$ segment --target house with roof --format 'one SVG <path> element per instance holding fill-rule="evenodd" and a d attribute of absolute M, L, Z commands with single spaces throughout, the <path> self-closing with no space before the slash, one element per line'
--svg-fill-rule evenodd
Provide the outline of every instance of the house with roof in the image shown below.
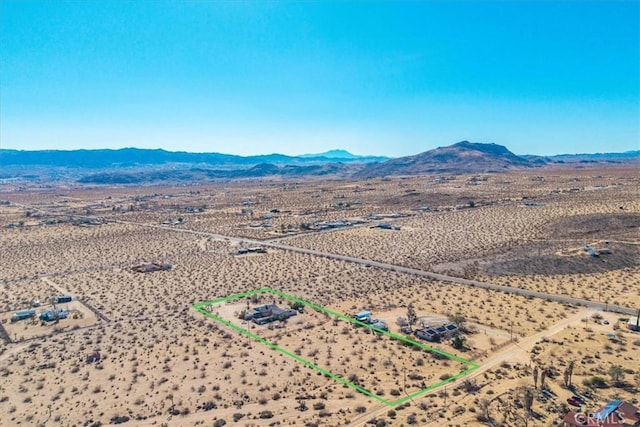
<path fill-rule="evenodd" d="M 442 337 L 435 329 L 431 328 L 423 328 L 415 331 L 415 335 L 419 338 L 430 342 L 440 342 L 442 338 Z"/>
<path fill-rule="evenodd" d="M 586 414 L 570 411 L 566 414 L 563 420 L 565 426 L 579 427 L 640 427 L 640 410 L 630 403 L 619 400 L 612 400 L 597 412 L 592 414 Z"/>
<path fill-rule="evenodd" d="M 294 316 L 297 315 L 297 311 L 292 309 L 283 309 L 274 304 L 266 304 L 266 305 L 255 307 L 244 315 L 244 320 L 251 321 L 259 325 L 262 325 L 276 321 L 282 321 Z"/>
<path fill-rule="evenodd" d="M 415 334 L 418 338 L 432 342 L 438 342 L 444 339 L 450 339 L 459 333 L 459 328 L 455 324 L 451 323 L 443 323 L 445 324 L 438 325 L 426 326 L 422 328 L 415 331 Z"/>

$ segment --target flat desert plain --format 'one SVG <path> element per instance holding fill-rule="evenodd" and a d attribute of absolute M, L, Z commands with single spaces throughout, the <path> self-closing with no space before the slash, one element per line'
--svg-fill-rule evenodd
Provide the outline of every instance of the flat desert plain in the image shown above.
<path fill-rule="evenodd" d="M 570 408 L 566 399 L 576 392 L 587 398 L 582 410 L 592 412 L 614 397 L 637 404 L 640 391 L 640 334 L 626 328 L 640 306 L 640 205 L 636 167 L 590 166 L 483 175 L 442 175 L 362 180 L 254 181 L 185 186 L 97 187 L 0 184 L 0 380 L 0 424 L 4 425 L 281 426 L 476 426 L 557 426 Z M 270 304 L 298 310 L 293 301 L 268 292 L 210 304 L 207 309 L 223 322 L 197 309 L 198 304 L 268 287 L 308 303 L 292 317 L 260 325 L 242 317 L 254 308 Z M 432 343 L 417 337 L 413 330 L 454 323 L 459 333 Z M 351 318 L 363 310 L 387 325 L 389 332 L 357 324 Z M 41 322 L 39 313 L 54 309 L 68 311 L 69 317 Z M 35 309 L 35 316 L 16 321 L 14 313 Z M 565 374 L 570 365 L 575 392 L 566 387 Z M 58 296 L 71 296 L 72 302 L 52 304 Z"/>

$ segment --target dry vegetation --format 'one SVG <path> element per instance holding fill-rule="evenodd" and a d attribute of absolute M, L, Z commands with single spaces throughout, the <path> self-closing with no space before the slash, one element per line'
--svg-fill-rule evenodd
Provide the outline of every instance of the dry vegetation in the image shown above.
<path fill-rule="evenodd" d="M 616 328 L 619 315 L 604 313 L 610 324 L 595 323 L 588 310 L 521 296 L 441 282 L 354 263 L 271 248 L 265 254 L 233 255 L 241 243 L 232 238 L 283 239 L 282 243 L 466 277 L 499 284 L 568 295 L 630 307 L 640 304 L 637 175 L 632 169 L 606 168 L 598 170 L 550 170 L 543 178 L 528 174 L 431 177 L 350 182 L 250 182 L 174 188 L 63 189 L 1 188 L 0 220 L 2 249 L 0 260 L 0 319 L 28 306 L 32 300 L 67 293 L 77 298 L 82 319 L 61 320 L 57 325 L 4 324 L 16 342 L 0 344 L 0 419 L 8 425 L 97 425 L 126 420 L 137 425 L 365 425 L 482 425 L 487 416 L 504 425 L 555 425 L 566 410 L 562 371 L 572 360 L 576 364 L 574 382 L 582 391 L 592 387 L 591 378 L 602 377 L 606 388 L 594 388 L 590 409 L 615 395 L 632 400 L 638 389 L 640 335 Z M 464 350 L 455 350 L 449 341 L 434 345 L 480 364 L 481 368 L 466 379 L 391 409 L 194 311 L 192 303 L 268 286 L 347 315 L 367 308 L 397 332 L 395 321 L 411 303 L 419 316 L 446 318 L 453 313 L 465 316 L 469 329 Z M 407 370 L 411 390 L 460 371 L 458 365 L 342 322 L 308 310 L 281 329 L 263 329 L 264 336 L 346 377 L 351 377 L 388 399 L 403 390 L 402 373 Z M 411 216 L 389 220 L 401 230 L 371 229 L 378 219 L 359 226 L 323 232 L 284 233 L 280 230 L 318 221 L 332 221 L 393 212 Z M 558 397 L 544 402 L 537 391 L 534 409 L 541 418 L 522 421 L 527 414 L 515 404 L 533 384 L 533 367 L 557 369 L 546 380 Z M 154 261 L 173 264 L 172 270 L 143 274 L 130 270 L 137 263 Z M 582 254 L 583 245 L 604 245 L 605 240 L 613 253 L 596 258 Z M 623 366 L 623 381 L 613 382 L 608 372 L 613 364 Z M 85 356 L 98 349 L 104 360 L 88 364 Z M 81 216 L 100 220 L 105 224 L 78 226 Z M 178 231 L 218 233 L 218 237 Z M 158 229 L 161 222 L 184 220 Z"/>

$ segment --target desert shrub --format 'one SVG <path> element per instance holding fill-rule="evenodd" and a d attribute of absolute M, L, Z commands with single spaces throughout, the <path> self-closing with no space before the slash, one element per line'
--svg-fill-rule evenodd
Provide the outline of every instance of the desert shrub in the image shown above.
<path fill-rule="evenodd" d="M 273 413 L 271 411 L 267 410 L 263 411 L 262 411 L 259 416 L 262 419 L 268 419 L 273 417 Z"/>
<path fill-rule="evenodd" d="M 203 411 L 209 411 L 217 408 L 217 404 L 215 402 L 211 401 L 210 401 L 202 404 L 200 407 Z"/>
<path fill-rule="evenodd" d="M 454 409 L 454 414 L 460 416 L 458 415 L 462 415 L 466 410 L 463 406 L 459 406 Z"/>
<path fill-rule="evenodd" d="M 593 377 L 583 380 L 583 385 L 593 388 L 606 388 L 607 386 L 606 380 L 604 378 L 597 376 L 593 376 Z"/>
<path fill-rule="evenodd" d="M 130 417 L 126 416 L 115 416 L 110 419 L 111 424 L 120 424 L 128 422 L 130 419 Z"/>

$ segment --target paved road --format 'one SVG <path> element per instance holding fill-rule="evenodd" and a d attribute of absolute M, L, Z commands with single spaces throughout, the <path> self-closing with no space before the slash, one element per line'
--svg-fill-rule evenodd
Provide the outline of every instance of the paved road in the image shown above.
<path fill-rule="evenodd" d="M 632 315 L 636 313 L 636 309 L 614 305 L 562 295 L 551 294 L 513 287 L 506 286 L 440 274 L 398 265 L 338 254 L 297 247 L 271 241 L 262 241 L 221 235 L 219 234 L 174 227 L 125 221 L 116 221 L 116 222 L 194 234 L 213 237 L 230 241 L 241 242 L 252 245 L 267 247 L 344 261 L 383 269 L 405 274 L 410 274 L 431 279 L 474 287 L 498 291 L 527 297 L 538 298 L 568 304 L 583 306 L 591 309 L 609 311 Z"/>

